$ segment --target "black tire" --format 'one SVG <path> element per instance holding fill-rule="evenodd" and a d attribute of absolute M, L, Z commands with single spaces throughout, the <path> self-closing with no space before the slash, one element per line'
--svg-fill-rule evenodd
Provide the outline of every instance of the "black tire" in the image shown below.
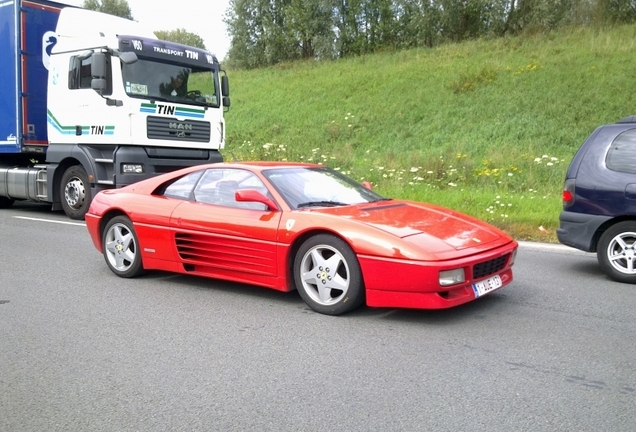
<path fill-rule="evenodd" d="M 0 197 L 0 209 L 5 209 L 10 207 L 14 204 L 14 200 L 6 197 Z"/>
<path fill-rule="evenodd" d="M 616 281 L 626 283 L 636 284 L 636 221 L 620 222 L 612 226 L 604 232 L 599 241 L 597 249 L 597 258 L 601 267 L 608 276 Z"/>
<path fill-rule="evenodd" d="M 103 254 L 107 264 L 111 271 L 122 278 L 132 278 L 145 273 L 142 263 L 141 252 L 138 239 L 132 223 L 126 216 L 116 216 L 107 223 L 102 235 L 102 244 Z"/>
<path fill-rule="evenodd" d="M 68 168 L 62 176 L 60 187 L 60 197 L 63 210 L 69 218 L 76 220 L 83 220 L 89 208 L 91 200 L 91 191 L 87 173 L 82 166 L 76 165 Z"/>
<path fill-rule="evenodd" d="M 296 254 L 293 266 L 294 280 L 297 290 L 302 298 L 314 311 L 329 315 L 338 315 L 353 310 L 365 302 L 364 287 L 360 266 L 355 254 L 348 244 L 338 237 L 328 234 L 319 234 L 310 238 L 303 243 Z"/>

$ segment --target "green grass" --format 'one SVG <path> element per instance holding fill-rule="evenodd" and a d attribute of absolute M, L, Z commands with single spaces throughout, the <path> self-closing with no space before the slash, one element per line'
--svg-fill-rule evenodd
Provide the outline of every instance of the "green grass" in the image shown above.
<path fill-rule="evenodd" d="M 561 189 L 568 164 L 581 143 L 599 125 L 636 113 L 633 77 L 636 66 L 636 26 L 630 25 L 602 29 L 576 28 L 534 36 L 472 41 L 429 49 L 417 49 L 323 62 L 306 61 L 257 70 L 229 70 L 232 87 L 232 108 L 227 114 L 228 139 L 224 158 L 318 162 L 346 173 L 355 179 L 371 181 L 376 191 L 386 196 L 432 202 L 462 211 L 502 227 L 519 239 L 554 241 L 561 204 Z"/>

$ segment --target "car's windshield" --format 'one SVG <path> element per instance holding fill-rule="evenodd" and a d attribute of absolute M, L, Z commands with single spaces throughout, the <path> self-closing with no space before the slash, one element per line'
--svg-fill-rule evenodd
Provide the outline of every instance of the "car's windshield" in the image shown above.
<path fill-rule="evenodd" d="M 307 207 L 352 205 L 383 200 L 384 198 L 336 171 L 326 168 L 315 168 L 299 167 L 297 168 L 274 169 L 263 171 L 265 175 L 290 206 L 295 209 Z"/>
<path fill-rule="evenodd" d="M 196 105 L 215 107 L 219 107 L 219 100 L 214 71 L 187 65 L 178 65 L 149 60 L 140 58 L 137 62 L 122 65 L 122 72 L 124 80 L 126 93 L 132 97 Z"/>

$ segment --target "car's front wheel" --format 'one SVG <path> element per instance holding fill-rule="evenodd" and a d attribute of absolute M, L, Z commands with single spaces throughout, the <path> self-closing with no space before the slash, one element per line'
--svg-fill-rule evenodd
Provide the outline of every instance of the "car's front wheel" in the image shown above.
<path fill-rule="evenodd" d="M 138 239 L 132 223 L 129 218 L 122 216 L 117 216 L 110 220 L 107 224 L 104 230 L 102 240 L 102 247 L 104 256 L 107 264 L 113 273 L 124 278 L 130 278 L 135 277 L 144 273 Z"/>
<path fill-rule="evenodd" d="M 599 241 L 597 251 L 597 256 L 600 266 L 608 276 L 615 280 L 620 282 L 636 284 L 636 222 L 632 221 L 626 221 L 615 224 L 604 232 Z"/>
<path fill-rule="evenodd" d="M 360 266 L 355 254 L 348 244 L 338 237 L 328 234 L 318 234 L 305 241 L 299 249 L 294 260 L 294 280 L 300 295 L 307 304 L 314 310 L 320 313 L 331 315 L 338 315 L 354 309 L 364 303 L 364 289 Z"/>

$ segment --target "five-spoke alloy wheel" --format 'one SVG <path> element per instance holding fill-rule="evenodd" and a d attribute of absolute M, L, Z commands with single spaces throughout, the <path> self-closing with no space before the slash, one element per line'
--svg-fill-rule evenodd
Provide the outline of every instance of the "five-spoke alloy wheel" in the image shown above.
<path fill-rule="evenodd" d="M 364 287 L 359 263 L 355 254 L 348 244 L 338 237 L 328 234 L 319 234 L 310 238 L 303 243 L 296 254 L 293 267 L 295 284 L 303 300 L 314 310 L 321 313 L 331 315 L 338 315 L 350 311 L 364 303 Z"/>
<path fill-rule="evenodd" d="M 139 275 L 144 272 L 141 259 L 141 254 L 139 248 L 139 243 L 131 221 L 126 216 L 117 216 L 110 220 L 107 224 L 104 230 L 102 240 L 102 246 L 103 252 L 106 262 L 109 267 L 116 275 L 126 278 L 131 278 Z"/>
<path fill-rule="evenodd" d="M 600 265 L 607 275 L 616 281 L 628 283 L 636 283 L 636 222 L 630 221 L 626 221 L 615 224 L 604 232 L 599 241 L 597 251 L 597 257 Z"/>

